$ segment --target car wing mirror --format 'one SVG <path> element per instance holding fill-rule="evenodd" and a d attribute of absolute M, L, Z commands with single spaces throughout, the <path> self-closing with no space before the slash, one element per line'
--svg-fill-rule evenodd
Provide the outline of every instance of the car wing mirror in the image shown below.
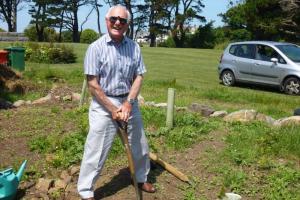
<path fill-rule="evenodd" d="M 278 63 L 278 59 L 276 58 L 271 58 L 271 62 L 274 62 L 272 63 L 277 64 Z"/>

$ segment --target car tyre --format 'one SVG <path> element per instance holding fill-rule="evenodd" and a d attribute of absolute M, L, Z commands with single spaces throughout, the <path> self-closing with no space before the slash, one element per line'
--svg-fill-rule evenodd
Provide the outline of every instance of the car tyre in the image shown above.
<path fill-rule="evenodd" d="M 232 71 L 228 70 L 224 70 L 226 71 L 222 72 L 221 77 L 222 83 L 226 86 L 233 86 L 235 83 L 235 77 Z"/>
<path fill-rule="evenodd" d="M 299 95 L 300 93 L 300 80 L 298 78 L 292 77 L 290 78 L 288 78 L 284 83 L 284 91 L 286 94 L 293 95 Z"/>

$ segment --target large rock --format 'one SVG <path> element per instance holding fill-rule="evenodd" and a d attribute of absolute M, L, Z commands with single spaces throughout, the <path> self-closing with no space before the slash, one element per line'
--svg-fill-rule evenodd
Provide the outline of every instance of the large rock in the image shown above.
<path fill-rule="evenodd" d="M 294 125 L 300 125 L 300 116 L 290 116 L 292 117 L 288 117 L 276 120 L 274 124 L 275 126 L 279 126 Z"/>
<path fill-rule="evenodd" d="M 298 108 L 294 110 L 294 116 L 300 116 L 300 108 Z"/>
<path fill-rule="evenodd" d="M 255 118 L 255 120 L 265 122 L 271 125 L 272 125 L 274 124 L 276 120 L 269 116 L 259 113 L 258 112 Z"/>
<path fill-rule="evenodd" d="M 192 112 L 196 112 L 201 114 L 203 116 L 207 117 L 211 115 L 213 112 L 214 114 L 214 109 L 213 109 L 210 107 L 209 106 L 196 103 L 192 103 L 189 107 L 188 105 L 188 110 Z"/>
<path fill-rule="evenodd" d="M 51 179 L 39 178 L 37 183 L 35 187 L 38 191 L 47 193 L 50 188 L 51 187 L 52 187 L 54 181 Z"/>
<path fill-rule="evenodd" d="M 228 114 L 227 111 L 217 111 L 213 112 L 210 116 L 211 117 L 217 117 L 222 118 L 226 116 Z"/>
<path fill-rule="evenodd" d="M 32 104 L 40 104 L 45 103 L 50 101 L 52 97 L 53 96 L 49 93 L 47 96 L 43 97 L 32 102 Z"/>
<path fill-rule="evenodd" d="M 25 104 L 26 102 L 23 100 L 18 100 L 14 102 L 13 105 L 15 107 L 19 107 Z"/>
<path fill-rule="evenodd" d="M 236 111 L 231 113 L 224 117 L 224 121 L 229 122 L 239 121 L 240 122 L 249 122 L 255 120 L 257 113 L 257 111 L 253 110 L 238 110 L 240 111 Z"/>

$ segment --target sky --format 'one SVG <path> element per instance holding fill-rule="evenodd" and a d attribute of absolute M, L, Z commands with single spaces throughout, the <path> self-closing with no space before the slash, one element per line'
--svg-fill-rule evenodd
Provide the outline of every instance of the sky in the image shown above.
<path fill-rule="evenodd" d="M 222 25 L 221 18 L 217 15 L 221 13 L 225 13 L 228 8 L 227 5 L 228 7 L 229 0 L 204 0 L 202 1 L 205 6 L 203 9 L 202 15 L 205 16 L 208 22 L 212 20 L 215 20 L 214 25 L 215 27 L 220 26 Z M 28 15 L 28 10 L 29 6 L 25 4 L 25 8 L 22 10 L 18 12 L 17 21 L 17 32 L 23 32 L 24 30 L 28 25 L 31 19 L 29 13 Z M 88 28 L 93 29 L 97 31 L 96 15 L 95 11 L 89 18 L 87 22 L 84 24 L 83 29 L 87 29 Z M 107 33 L 106 27 L 104 21 L 104 17 L 108 9 L 108 6 L 103 6 L 100 10 L 101 31 L 105 33 L 106 31 Z M 90 8 L 86 8 L 82 7 L 79 11 L 79 25 L 85 19 L 85 15 L 88 13 Z M 5 30 L 7 30 L 7 24 L 4 22 L 0 21 L 0 27 L 4 29 Z"/>

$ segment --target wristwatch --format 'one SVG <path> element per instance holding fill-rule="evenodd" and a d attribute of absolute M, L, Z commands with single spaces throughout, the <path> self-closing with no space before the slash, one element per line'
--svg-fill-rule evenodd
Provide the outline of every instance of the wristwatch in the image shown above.
<path fill-rule="evenodd" d="M 128 98 L 127 97 L 127 101 L 132 105 L 134 104 L 135 100 L 136 99 Z"/>

